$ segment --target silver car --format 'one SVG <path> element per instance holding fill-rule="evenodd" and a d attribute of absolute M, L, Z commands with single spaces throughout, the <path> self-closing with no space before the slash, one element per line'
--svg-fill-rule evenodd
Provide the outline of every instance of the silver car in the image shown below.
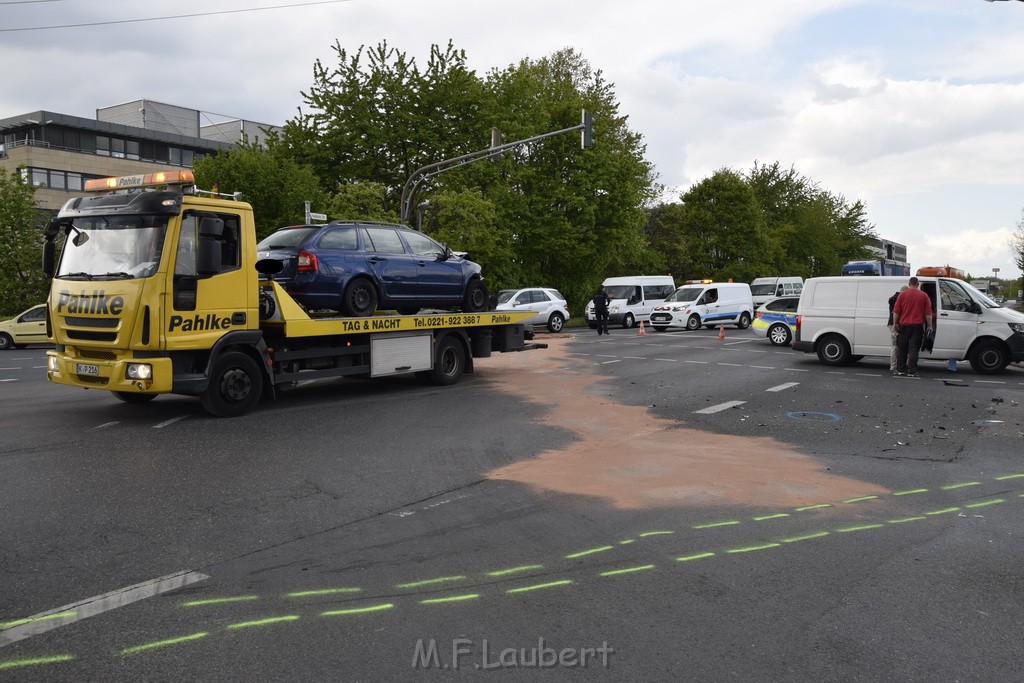
<path fill-rule="evenodd" d="M 554 333 L 561 332 L 570 316 L 566 299 L 556 289 L 537 287 L 517 289 L 505 289 L 498 292 L 495 310 L 500 311 L 524 311 L 529 310 L 535 312 L 534 316 L 522 322 L 529 325 L 545 325 L 548 331 Z"/>

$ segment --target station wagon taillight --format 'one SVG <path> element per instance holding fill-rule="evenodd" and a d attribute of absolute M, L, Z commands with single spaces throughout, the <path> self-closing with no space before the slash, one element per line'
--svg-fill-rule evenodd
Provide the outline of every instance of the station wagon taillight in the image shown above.
<path fill-rule="evenodd" d="M 297 255 L 297 271 L 303 272 L 318 271 L 318 261 L 316 255 L 304 250 L 300 250 Z"/>

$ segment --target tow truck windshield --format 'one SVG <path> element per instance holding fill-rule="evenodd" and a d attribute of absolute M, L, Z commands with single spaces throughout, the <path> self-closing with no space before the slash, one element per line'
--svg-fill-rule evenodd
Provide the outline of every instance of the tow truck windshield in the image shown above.
<path fill-rule="evenodd" d="M 155 215 L 107 215 L 75 218 L 73 228 L 88 236 L 88 239 L 66 240 L 57 273 L 57 278 L 91 280 L 107 280 L 145 278 L 154 274 L 158 270 L 167 224 L 167 216 Z"/>

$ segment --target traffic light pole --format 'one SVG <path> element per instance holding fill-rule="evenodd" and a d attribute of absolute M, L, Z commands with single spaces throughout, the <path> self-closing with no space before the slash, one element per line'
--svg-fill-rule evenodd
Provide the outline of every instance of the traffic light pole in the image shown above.
<path fill-rule="evenodd" d="M 560 134 L 577 131 L 582 131 L 581 143 L 583 148 L 589 148 L 592 144 L 592 116 L 584 111 L 579 125 L 496 146 L 426 165 L 413 172 L 404 185 L 400 205 L 401 224 L 408 225 L 414 203 L 415 194 L 423 181 L 444 172 L 499 155 L 504 151 Z"/>

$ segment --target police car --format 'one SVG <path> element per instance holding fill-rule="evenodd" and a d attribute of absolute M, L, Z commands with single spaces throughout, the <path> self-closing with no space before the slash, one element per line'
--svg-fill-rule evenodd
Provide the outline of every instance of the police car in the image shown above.
<path fill-rule="evenodd" d="M 785 296 L 773 299 L 762 305 L 755 312 L 755 317 L 751 325 L 751 329 L 755 335 L 767 338 L 772 345 L 787 346 L 791 344 L 796 328 L 797 309 L 800 296 Z"/>

